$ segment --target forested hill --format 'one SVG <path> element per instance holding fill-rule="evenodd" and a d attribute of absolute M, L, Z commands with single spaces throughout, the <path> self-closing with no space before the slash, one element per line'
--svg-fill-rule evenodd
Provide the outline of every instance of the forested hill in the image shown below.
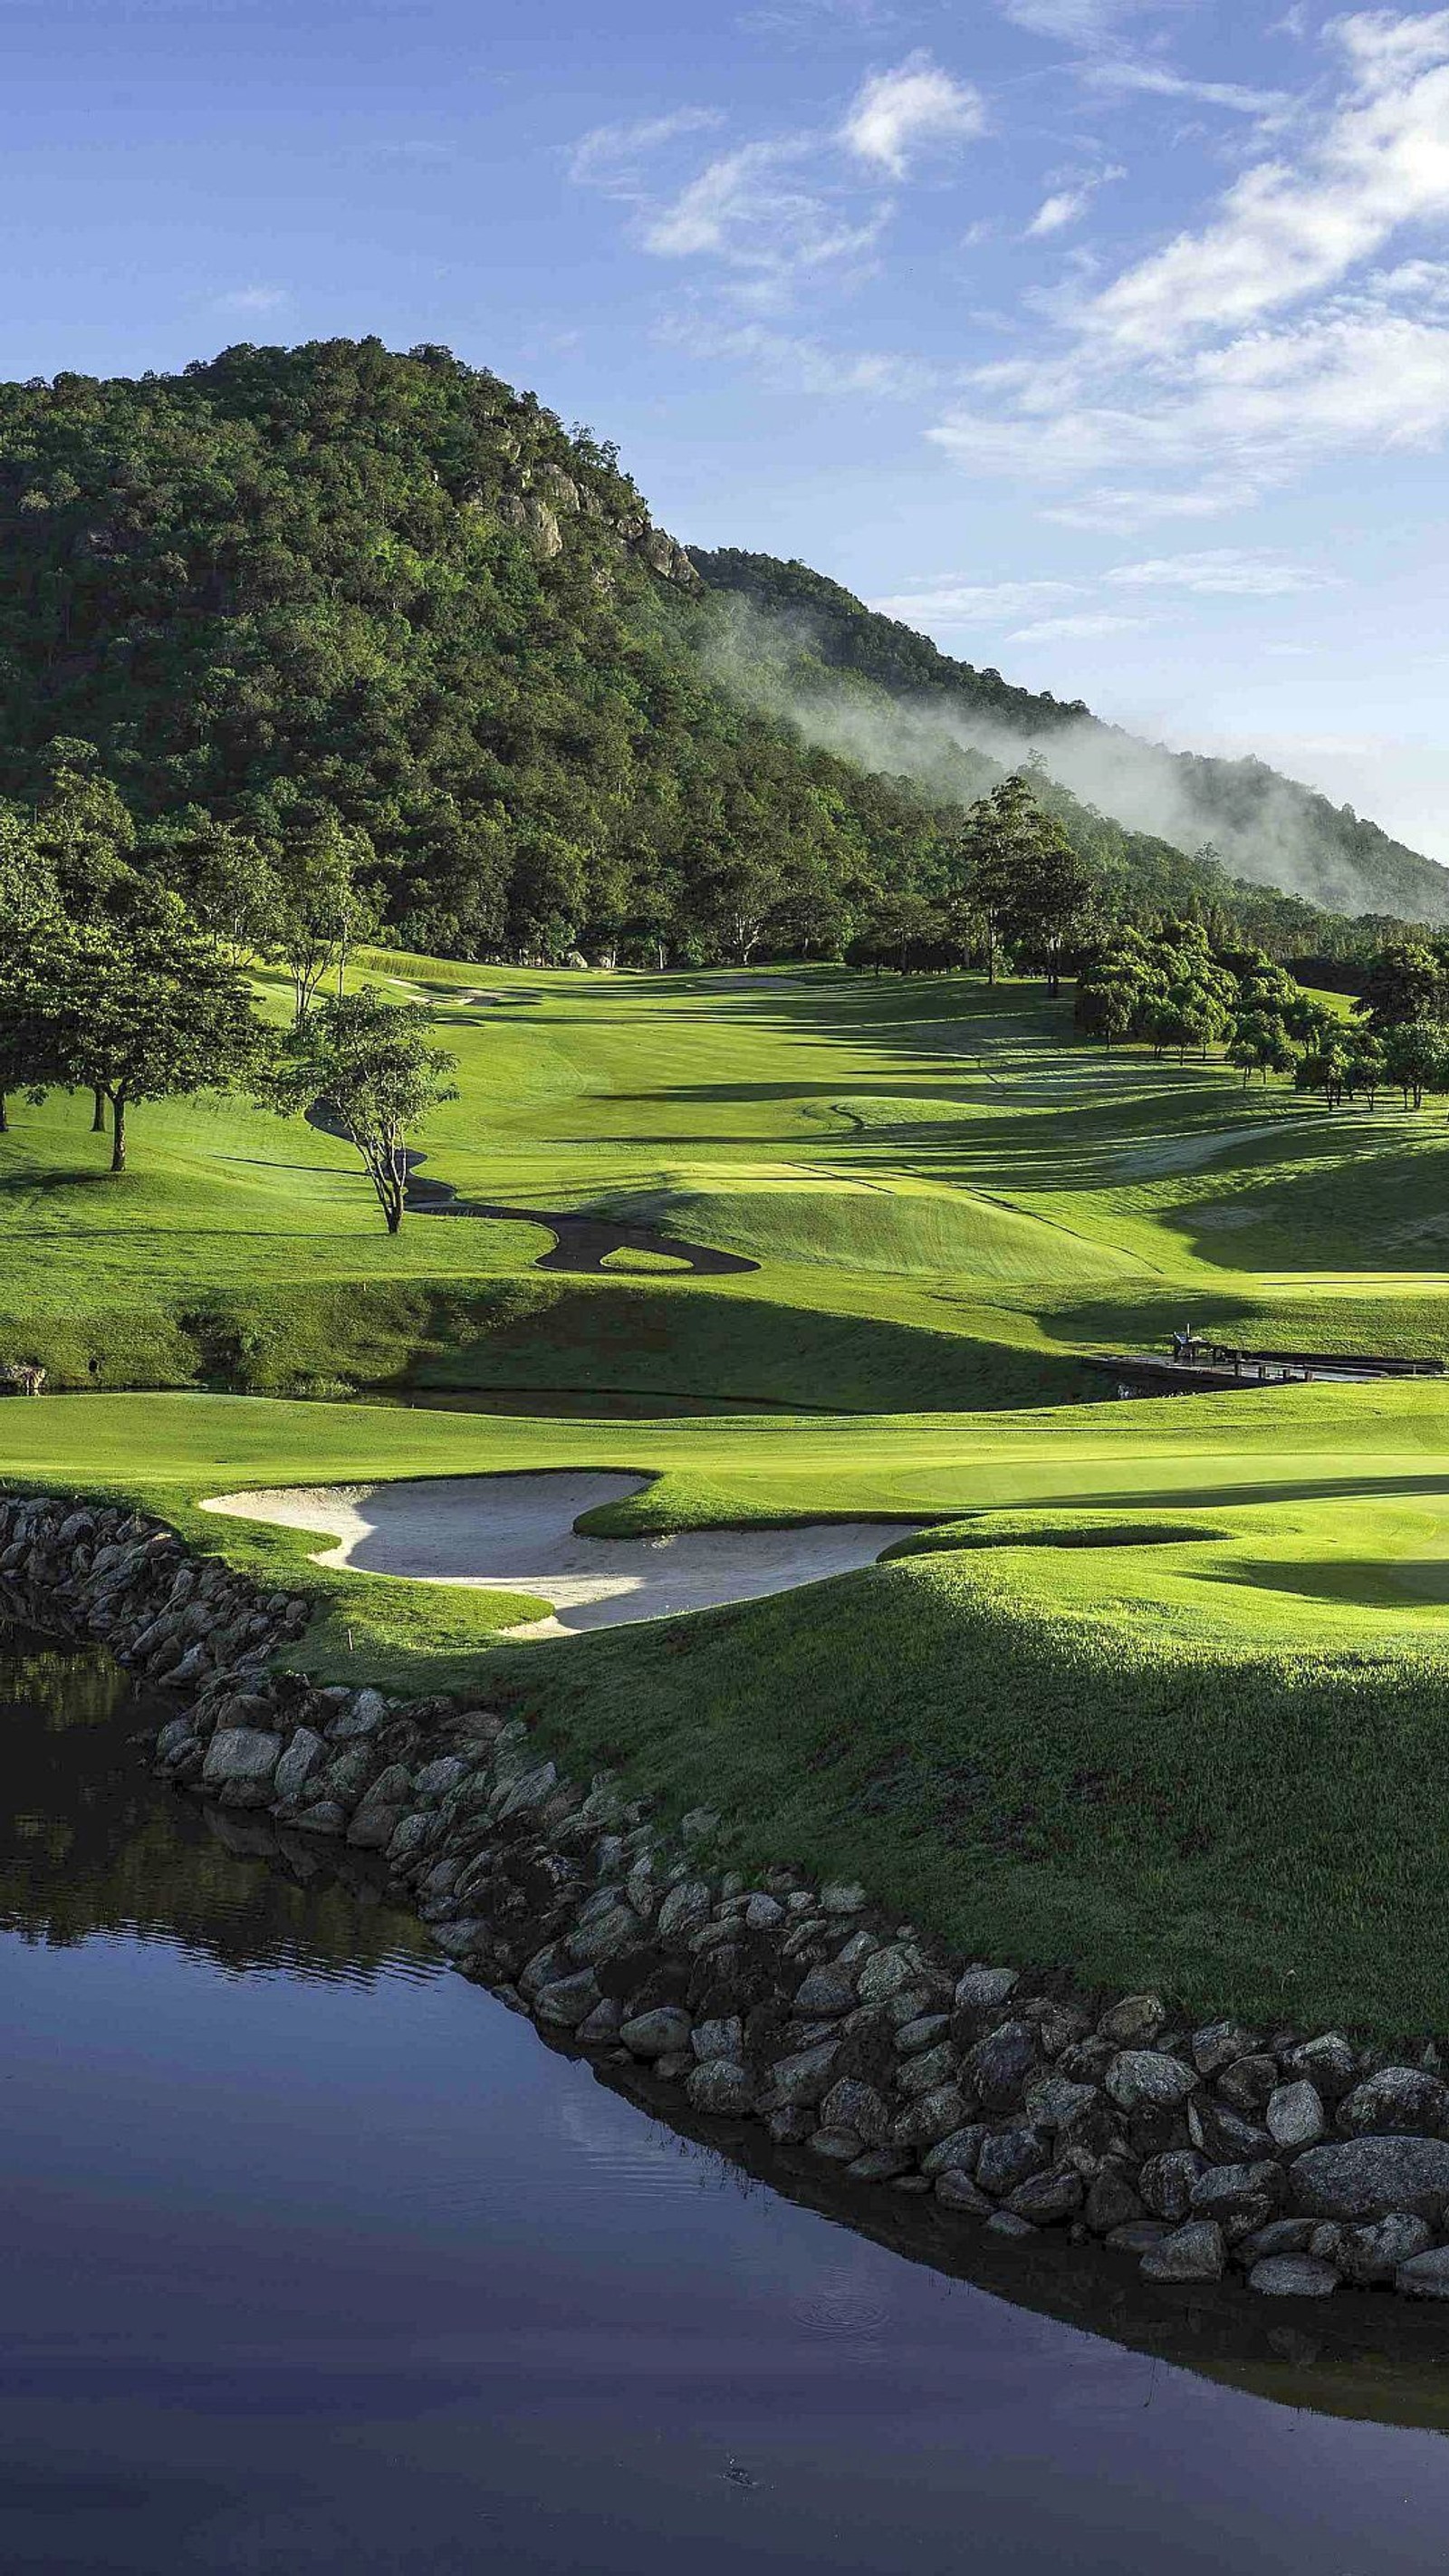
<path fill-rule="evenodd" d="M 960 913 L 962 807 L 994 786 L 1032 732 L 1055 754 L 1078 711 L 1036 700 L 947 659 L 801 568 L 738 555 L 704 558 L 710 587 L 651 513 L 610 444 L 435 346 L 397 355 L 372 339 L 230 349 L 175 376 L 101 380 L 76 373 L 0 388 L 0 809 L 0 824 L 30 833 L 82 908 L 114 868 L 148 870 L 192 894 L 287 854 L 329 883 L 341 867 L 391 937 L 449 955 L 699 962 L 769 953 L 862 953 L 885 923 Z M 1282 881 L 1254 842 L 1253 889 L 1159 828 L 1119 829 L 1108 800 L 1068 782 L 1040 788 L 1090 872 L 1096 912 L 1138 918 L 1190 905 L 1281 954 L 1349 941 L 1348 928 L 1266 888 Z M 1449 877 L 1355 824 L 1362 868 L 1334 894 L 1338 908 L 1440 918 Z M 748 620 L 773 642 L 760 668 L 740 630 L 749 615 L 719 584 L 809 613 L 810 642 L 793 627 L 786 648 L 801 670 L 886 719 L 885 747 L 780 683 L 778 621 Z M 913 745 L 905 710 L 965 703 L 968 686 L 1011 726 L 990 744 Z"/>
<path fill-rule="evenodd" d="M 1390 837 L 1378 826 L 1258 761 L 1172 753 L 1095 719 L 1083 699 L 1067 701 L 1014 686 L 993 668 L 981 669 L 943 653 L 927 636 L 872 610 L 840 585 L 800 563 L 725 547 L 714 552 L 691 548 L 691 560 L 710 589 L 745 600 L 779 636 L 778 654 L 769 657 L 766 634 L 755 635 L 746 660 L 776 659 L 778 678 L 789 677 L 824 722 L 820 683 L 825 673 L 848 674 L 911 706 L 922 766 L 932 766 L 922 720 L 932 711 L 951 724 L 956 737 L 1006 760 L 1036 747 L 1060 784 L 1131 828 L 1164 838 L 1186 852 L 1208 843 L 1233 875 L 1286 888 L 1332 910 L 1449 920 L 1449 871 Z"/>

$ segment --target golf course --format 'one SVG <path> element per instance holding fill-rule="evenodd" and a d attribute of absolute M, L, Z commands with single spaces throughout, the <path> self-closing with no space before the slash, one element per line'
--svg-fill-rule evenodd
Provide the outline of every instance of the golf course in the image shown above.
<path fill-rule="evenodd" d="M 1449 1327 L 1449 1139 L 1441 1109 L 1323 1102 L 1211 1061 L 1088 1043 L 1037 981 L 806 966 L 645 974 L 459 966 L 386 950 L 355 957 L 348 983 L 429 1005 L 456 1091 L 417 1128 L 412 1210 L 393 1236 L 346 1141 L 229 1093 L 138 1106 L 128 1169 L 113 1176 L 82 1091 L 16 1101 L 0 1149 L 5 1211 L 0 1361 L 45 1369 L 45 1394 L 0 1408 L 0 1476 L 10 1488 L 135 1498 L 203 1551 L 307 1593 L 316 1615 L 292 1662 L 314 1677 L 469 1698 L 528 1717 L 576 1773 L 610 1762 L 675 1814 L 708 1801 L 730 1865 L 784 1858 L 867 1886 L 959 1945 L 1117 1986 L 1157 1982 L 1192 2008 L 1403 2035 L 1449 2023 L 1443 1854 L 1449 1835 L 1449 1378 L 1326 1383 L 1120 1402 L 1094 1359 L 1163 1350 L 1175 1328 L 1248 1345 L 1440 1359 Z M 783 1589 L 553 1634 L 549 1599 L 456 1558 L 405 1573 L 315 1561 L 352 1523 L 245 1516 L 245 1496 L 550 1472 L 619 1480 L 576 1526 L 599 1546 L 777 1532 Z M 872 1525 L 852 1569 L 824 1577 L 787 1540 L 819 1524 Z M 283 984 L 259 975 L 264 1010 L 284 1022 Z M 548 1265 L 584 1217 L 577 1264 Z"/>

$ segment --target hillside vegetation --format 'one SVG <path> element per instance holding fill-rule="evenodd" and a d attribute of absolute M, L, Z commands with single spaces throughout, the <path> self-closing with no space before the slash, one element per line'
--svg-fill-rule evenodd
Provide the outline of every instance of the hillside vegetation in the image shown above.
<path fill-rule="evenodd" d="M 735 636 L 725 661 L 752 702 L 797 711 L 810 735 L 946 790 L 958 778 L 970 794 L 1034 750 L 1043 760 L 1086 847 L 1096 820 L 1096 856 L 1131 891 L 1179 903 L 1189 894 L 1243 908 L 1241 878 L 1296 894 L 1307 907 L 1431 922 L 1449 921 L 1449 871 L 1395 840 L 1374 822 L 1279 774 L 1262 761 L 1166 752 L 1099 721 L 1081 698 L 1067 701 L 1014 686 L 998 672 L 954 659 L 912 628 L 870 609 L 845 588 L 803 564 L 731 548 L 693 550 L 690 558 L 709 587 L 757 613 Z M 1108 810 L 1109 828 L 1082 810 L 1081 797 Z"/>
<path fill-rule="evenodd" d="M 611 444 L 437 347 L 399 355 L 369 340 L 233 350 L 172 376 L 101 380 L 73 373 L 0 388 L 0 791 L 25 814 L 59 804 L 56 781 L 88 778 L 112 794 L 128 855 L 167 884 L 187 882 L 227 831 L 276 860 L 324 832 L 345 844 L 376 921 L 401 943 L 462 957 L 690 964 L 850 952 L 906 899 L 931 904 L 958 876 L 961 812 L 1039 739 L 1060 772 L 1040 787 L 1088 871 L 1095 910 L 1132 918 L 1187 905 L 1280 954 L 1351 947 L 1344 911 L 1434 918 L 1446 910 L 1444 872 L 1263 771 L 1201 770 L 1225 858 L 1214 862 L 1072 787 L 1057 755 L 1081 714 L 955 664 L 804 569 L 731 553 L 701 558 L 708 583 L 651 515 Z M 1271 893 L 1284 840 L 1264 829 L 1263 781 L 1290 798 L 1314 867 L 1291 880 L 1314 895 Z M 788 664 L 738 631 L 738 591 L 789 614 Z M 989 742 L 919 741 L 920 709 L 949 706 L 997 723 Z M 852 721 L 868 701 L 883 749 Z M 854 692 L 845 712 L 816 682 Z"/>

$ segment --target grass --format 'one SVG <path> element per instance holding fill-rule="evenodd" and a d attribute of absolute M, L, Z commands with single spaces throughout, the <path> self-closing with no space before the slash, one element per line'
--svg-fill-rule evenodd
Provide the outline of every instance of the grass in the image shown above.
<path fill-rule="evenodd" d="M 454 968 L 391 958 L 386 970 L 434 999 L 460 1087 L 420 1139 L 430 1172 L 510 1209 L 586 1209 L 746 1254 L 753 1273 L 701 1280 L 633 1250 L 593 1278 L 537 1270 L 552 1234 L 525 1221 L 414 1217 L 390 1243 L 342 1146 L 232 1102 L 142 1111 L 125 1182 L 106 1182 L 81 1102 L 55 1097 L 0 1140 L 0 1357 L 40 1357 L 69 1393 L 0 1407 L 0 1474 L 17 1483 L 137 1494 L 203 1546 L 315 1595 L 305 1668 L 404 1690 L 465 1689 L 526 1709 L 574 1763 L 617 1760 L 671 1804 L 721 1806 L 740 1862 L 786 1853 L 866 1879 L 903 1910 L 984 1951 L 1064 1963 L 1105 1984 L 1156 1974 L 1193 2004 L 1394 2031 L 1449 2025 L 1441 1894 L 1449 1577 L 1449 1380 L 1120 1404 L 1095 1401 L 1079 1355 L 1156 1345 L 1182 1320 L 1241 1339 L 1439 1355 L 1449 1337 L 1449 1137 L 1438 1114 L 1336 1112 L 1208 1067 L 1078 1045 L 1065 1006 L 963 977 L 876 980 L 830 969 L 656 978 L 513 973 Z M 199 1500 L 223 1489 L 555 1466 L 638 1469 L 645 1490 L 589 1522 L 600 1536 L 858 1514 L 932 1524 L 873 1571 L 760 1603 L 556 1644 L 498 1638 L 538 1604 L 312 1567 L 303 1536 L 206 1516 Z M 488 1392 L 538 1413 L 426 1410 L 407 1396 Z"/>

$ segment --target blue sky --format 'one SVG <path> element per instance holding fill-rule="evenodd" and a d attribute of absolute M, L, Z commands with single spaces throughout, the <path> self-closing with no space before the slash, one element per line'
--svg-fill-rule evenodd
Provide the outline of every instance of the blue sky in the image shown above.
<path fill-rule="evenodd" d="M 617 440 L 662 523 L 683 538 L 799 555 L 973 659 L 1174 743 L 1261 752 L 1449 860 L 1446 591 L 1449 586 L 1449 9 L 1331 10 L 1308 0 L 752 0 L 484 0 L 10 0 L 3 116 L 10 247 L 0 358 L 6 375 L 169 368 L 231 342 L 376 331 L 396 346 L 441 339 Z"/>

